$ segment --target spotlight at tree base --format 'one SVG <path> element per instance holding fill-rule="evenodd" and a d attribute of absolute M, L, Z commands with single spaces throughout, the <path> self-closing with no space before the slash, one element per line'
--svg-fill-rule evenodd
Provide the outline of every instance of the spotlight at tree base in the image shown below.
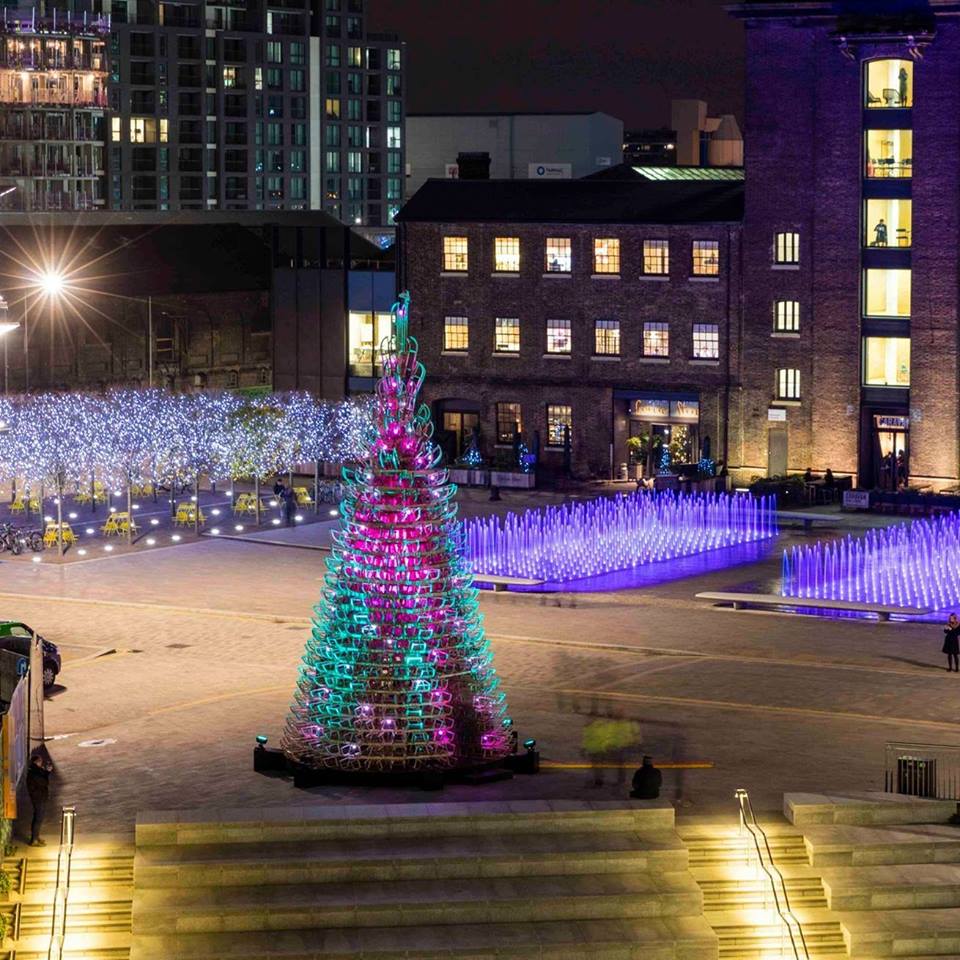
<path fill-rule="evenodd" d="M 300 784 L 339 779 L 377 781 L 421 777 L 424 785 L 441 785 L 443 775 L 503 764 L 512 750 L 506 706 L 478 609 L 478 595 L 464 557 L 454 497 L 456 489 L 441 466 L 428 408 L 417 403 L 426 370 L 417 359 L 417 341 L 408 335 L 408 295 L 394 306 L 393 335 L 382 344 L 383 375 L 378 385 L 374 418 L 377 436 L 359 466 L 343 468 L 346 491 L 310 639 L 305 648 L 294 703 L 280 744 Z"/>

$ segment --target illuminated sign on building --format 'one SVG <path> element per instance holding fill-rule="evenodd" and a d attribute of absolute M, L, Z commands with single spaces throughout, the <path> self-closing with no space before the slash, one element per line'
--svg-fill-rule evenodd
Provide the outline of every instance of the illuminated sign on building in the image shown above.
<path fill-rule="evenodd" d="M 668 420 L 699 421 L 699 401 L 683 400 L 674 401 L 653 397 L 636 399 L 633 403 L 632 416 L 648 420 Z"/>

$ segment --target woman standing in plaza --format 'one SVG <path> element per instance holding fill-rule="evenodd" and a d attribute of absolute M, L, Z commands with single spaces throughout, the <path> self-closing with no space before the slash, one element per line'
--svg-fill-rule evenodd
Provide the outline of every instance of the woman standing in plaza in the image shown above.
<path fill-rule="evenodd" d="M 960 621 L 955 613 L 951 613 L 944 631 L 944 640 L 942 651 L 947 655 L 948 661 L 947 670 L 960 672 Z"/>

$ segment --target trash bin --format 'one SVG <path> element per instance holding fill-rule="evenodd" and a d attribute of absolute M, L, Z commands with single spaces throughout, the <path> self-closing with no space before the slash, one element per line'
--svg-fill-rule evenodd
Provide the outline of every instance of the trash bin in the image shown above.
<path fill-rule="evenodd" d="M 628 480 L 628 467 L 626 463 L 620 463 L 618 473 L 619 480 L 624 481 Z"/>
<path fill-rule="evenodd" d="M 926 798 L 936 798 L 936 781 L 937 763 L 936 759 L 905 756 L 897 757 L 897 793 Z"/>

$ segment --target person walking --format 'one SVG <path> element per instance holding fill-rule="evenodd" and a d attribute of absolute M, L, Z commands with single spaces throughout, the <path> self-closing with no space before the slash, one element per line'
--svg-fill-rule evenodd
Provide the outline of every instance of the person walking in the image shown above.
<path fill-rule="evenodd" d="M 948 671 L 960 672 L 960 620 L 955 612 L 951 614 L 944 629 L 944 640 L 942 652 L 946 654 L 948 659 Z"/>
<path fill-rule="evenodd" d="M 662 784 L 662 771 L 654 767 L 652 757 L 645 754 L 642 759 L 642 764 L 633 775 L 631 797 L 637 799 L 658 799 Z"/>
<path fill-rule="evenodd" d="M 294 516 L 297 502 L 295 493 L 291 487 L 284 487 L 281 494 L 283 505 L 286 524 L 289 527 L 294 525 Z"/>
<path fill-rule="evenodd" d="M 49 793 L 49 782 L 53 769 L 53 762 L 44 748 L 38 748 L 32 755 L 26 778 L 27 791 L 30 798 L 33 810 L 31 825 L 31 831 L 30 846 L 46 846 L 45 841 L 40 837 L 40 833 L 45 813 L 45 808 Z"/>

